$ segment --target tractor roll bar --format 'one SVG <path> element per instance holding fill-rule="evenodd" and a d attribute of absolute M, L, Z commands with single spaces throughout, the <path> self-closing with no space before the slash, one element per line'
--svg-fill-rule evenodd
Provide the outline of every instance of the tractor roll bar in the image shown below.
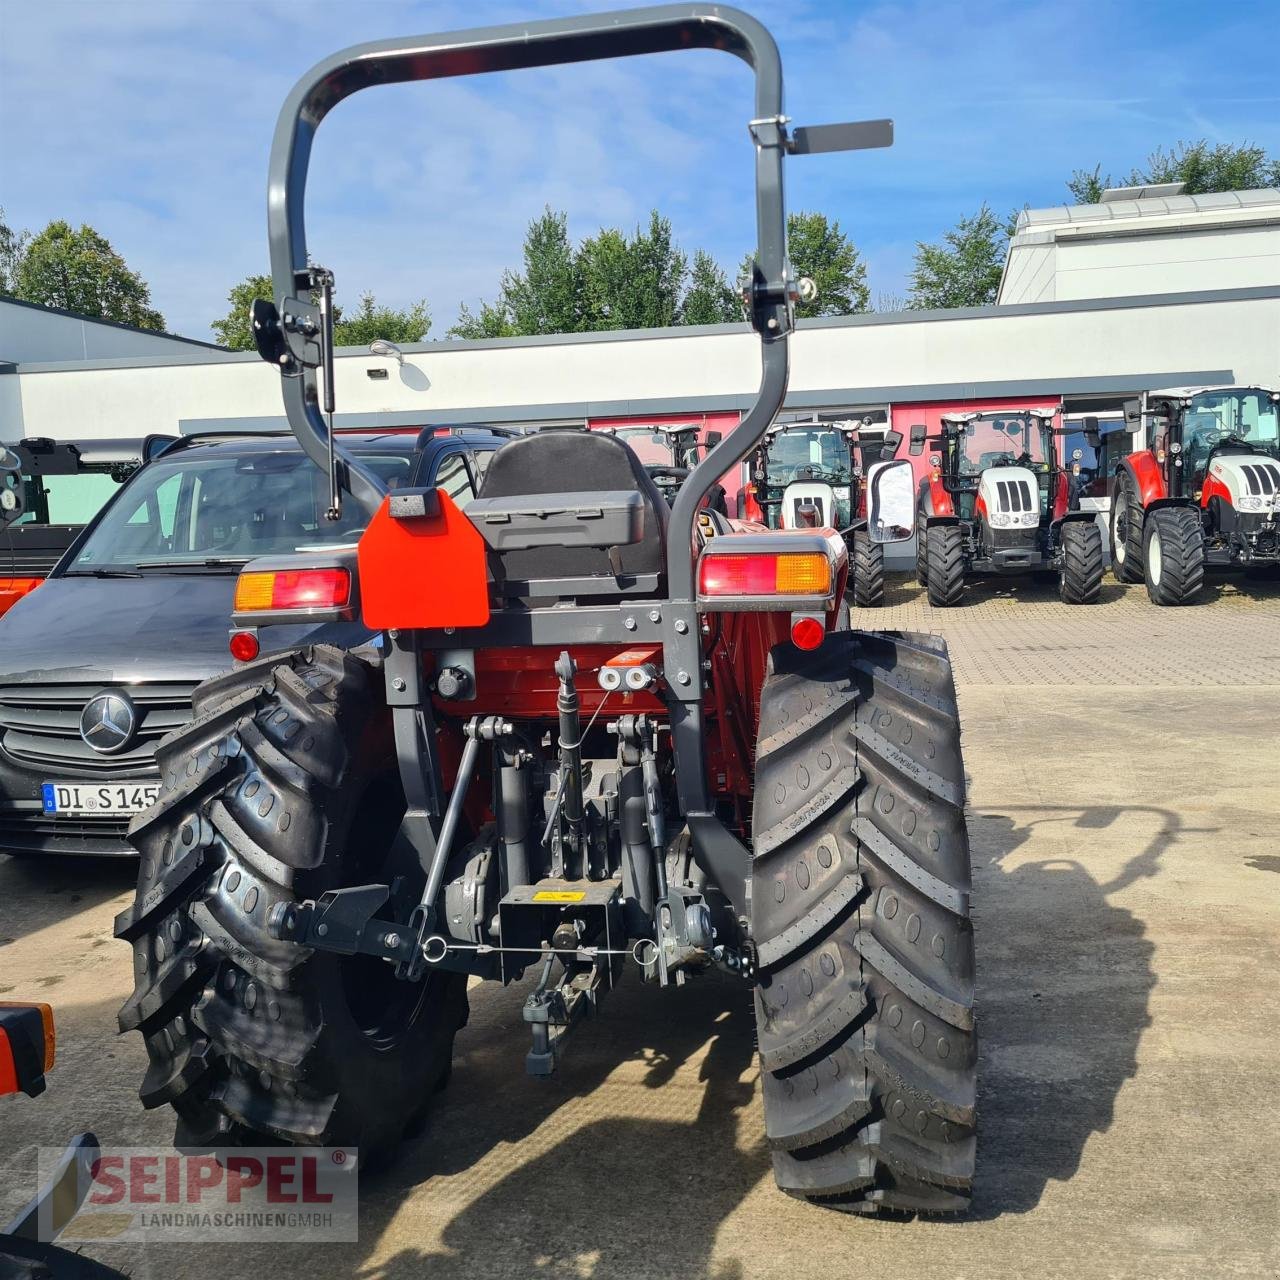
<path fill-rule="evenodd" d="M 282 354 L 285 408 L 290 425 L 305 451 L 322 469 L 329 467 L 330 432 L 322 412 L 317 370 L 325 363 L 320 341 L 325 317 L 310 301 L 311 290 L 323 288 L 327 274 L 309 264 L 304 215 L 304 197 L 312 145 L 319 123 L 341 100 L 369 86 L 686 49 L 718 49 L 742 59 L 755 70 L 755 116 L 750 126 L 756 145 L 757 255 L 751 288 L 752 318 L 763 339 L 763 371 L 758 399 L 741 424 L 704 459 L 686 482 L 673 512 L 671 575 L 673 594 L 689 596 L 693 577 L 688 553 L 698 503 L 719 476 L 748 454 L 781 404 L 789 368 L 785 338 L 792 326 L 792 285 L 786 260 L 782 165 L 783 153 L 839 149 L 852 145 L 883 145 L 833 136 L 846 126 L 800 131 L 788 138 L 782 111 L 782 78 L 778 48 L 767 30 L 755 18 L 727 6 L 684 4 L 367 43 L 343 51 L 318 64 L 297 83 L 282 108 L 272 145 L 268 187 L 268 225 L 273 285 L 289 356 Z M 345 471 L 344 486 L 366 505 L 376 505 L 386 488 L 379 479 L 349 455 L 339 454 Z"/>

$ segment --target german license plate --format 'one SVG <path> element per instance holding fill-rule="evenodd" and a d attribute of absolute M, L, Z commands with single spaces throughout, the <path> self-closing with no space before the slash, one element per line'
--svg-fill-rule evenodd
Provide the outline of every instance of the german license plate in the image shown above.
<path fill-rule="evenodd" d="M 160 782 L 100 783 L 72 782 L 45 782 L 42 789 L 43 810 L 45 814 L 62 816 L 107 815 L 127 815 L 140 812 L 150 807 L 157 799 L 160 789 Z"/>

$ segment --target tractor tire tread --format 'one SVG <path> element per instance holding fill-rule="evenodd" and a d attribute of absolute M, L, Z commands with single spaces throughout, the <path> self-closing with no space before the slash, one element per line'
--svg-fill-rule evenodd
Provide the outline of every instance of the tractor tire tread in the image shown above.
<path fill-rule="evenodd" d="M 944 645 L 934 637 L 853 632 L 834 636 L 811 655 L 783 646 L 773 652 L 761 699 L 760 736 L 772 749 L 757 762 L 754 826 L 770 838 L 753 856 L 752 931 L 758 948 L 757 1035 L 762 1071 L 766 1134 L 780 1188 L 811 1202 L 853 1212 L 943 1214 L 964 1211 L 973 1178 L 977 1059 L 968 843 L 964 820 L 965 787 L 954 687 Z M 779 730 L 803 719 L 806 730 L 789 736 Z M 853 770 L 854 784 L 829 785 Z"/>

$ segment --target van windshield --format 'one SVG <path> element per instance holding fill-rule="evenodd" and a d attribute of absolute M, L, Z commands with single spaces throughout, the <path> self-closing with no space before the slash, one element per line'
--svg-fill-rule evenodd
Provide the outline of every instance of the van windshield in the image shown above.
<path fill-rule="evenodd" d="M 356 542 L 370 516 L 348 495 L 340 521 L 327 522 L 327 477 L 299 451 L 272 452 L 189 454 L 149 464 L 109 508 L 68 567 L 68 573 L 207 565 L 211 562 L 235 567 L 257 556 L 319 549 Z M 352 450 L 392 488 L 408 483 L 413 459 L 408 453 L 372 452 Z"/>

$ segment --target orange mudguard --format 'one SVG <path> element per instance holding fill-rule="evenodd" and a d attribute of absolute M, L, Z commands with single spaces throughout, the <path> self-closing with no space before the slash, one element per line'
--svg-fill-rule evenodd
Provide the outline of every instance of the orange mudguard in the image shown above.
<path fill-rule="evenodd" d="M 417 629 L 484 626 L 490 617 L 486 547 L 481 534 L 443 490 L 436 490 L 439 513 L 395 519 L 390 514 L 391 497 L 385 497 L 358 544 L 359 583 L 362 617 L 366 625 L 374 629 Z"/>

